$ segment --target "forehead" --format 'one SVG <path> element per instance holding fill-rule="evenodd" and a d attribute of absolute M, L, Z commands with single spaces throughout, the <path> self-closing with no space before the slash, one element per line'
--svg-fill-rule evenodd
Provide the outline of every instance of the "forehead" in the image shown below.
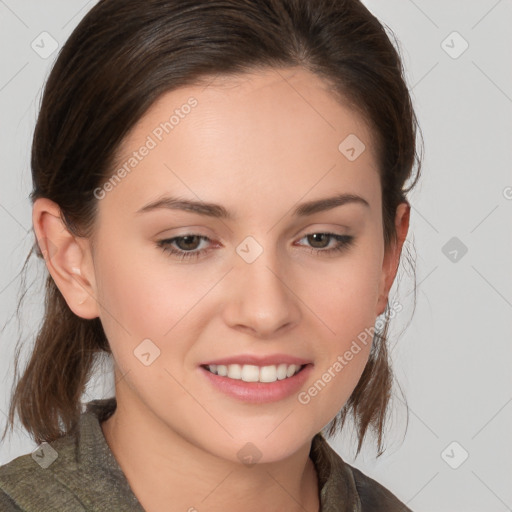
<path fill-rule="evenodd" d="M 355 186 L 359 191 L 375 188 L 378 175 L 372 134 L 360 115 L 348 105 L 337 100 L 326 83 L 317 76 L 301 68 L 263 70 L 248 74 L 204 78 L 204 82 L 170 91 L 162 95 L 132 129 L 121 145 L 113 171 L 122 166 L 129 170 L 121 185 L 110 196 L 121 196 L 121 188 L 138 202 L 149 199 L 157 187 L 166 187 L 167 191 L 185 192 L 200 197 L 223 187 L 229 195 L 235 188 L 239 194 L 246 192 L 249 196 L 259 193 L 271 198 L 277 193 L 306 194 L 308 190 Z M 150 146 L 142 157 L 133 153 Z"/>

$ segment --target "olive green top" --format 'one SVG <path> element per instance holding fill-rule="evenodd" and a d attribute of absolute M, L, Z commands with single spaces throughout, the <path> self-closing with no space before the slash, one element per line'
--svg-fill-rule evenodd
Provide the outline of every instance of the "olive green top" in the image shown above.
<path fill-rule="evenodd" d="M 81 414 L 77 436 L 69 435 L 41 445 L 31 454 L 23 455 L 0 467 L 0 511 L 5 512 L 48 512 L 63 511 L 68 512 L 89 511 L 93 512 L 117 511 L 144 512 L 108 445 L 99 424 L 109 417 L 116 408 L 116 397 L 88 402 L 85 411 Z M 343 461 L 319 432 L 313 439 L 310 454 L 318 475 L 320 512 L 412 512 L 384 487 Z"/>

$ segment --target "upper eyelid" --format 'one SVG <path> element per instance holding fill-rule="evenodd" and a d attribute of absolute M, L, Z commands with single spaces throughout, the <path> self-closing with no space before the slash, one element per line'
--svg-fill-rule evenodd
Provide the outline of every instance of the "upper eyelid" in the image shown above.
<path fill-rule="evenodd" d="M 336 224 L 337 228 L 320 228 L 316 229 L 309 227 L 299 229 L 301 230 L 296 230 L 292 238 L 297 238 L 302 230 L 305 233 L 300 236 L 300 238 L 312 234 L 323 233 L 327 233 L 338 236 L 350 236 L 353 229 L 348 225 Z M 218 237 L 214 238 L 207 235 L 193 230 L 197 228 L 199 230 L 203 228 L 199 227 L 191 226 L 184 229 L 189 229 L 189 231 L 186 231 L 181 234 L 173 235 L 162 238 L 160 240 L 168 240 L 190 236 L 198 236 L 204 238 L 208 238 L 210 241 L 215 240 L 219 240 L 223 237 Z M 335 229 L 344 229 L 348 231 L 345 233 L 334 233 Z"/>

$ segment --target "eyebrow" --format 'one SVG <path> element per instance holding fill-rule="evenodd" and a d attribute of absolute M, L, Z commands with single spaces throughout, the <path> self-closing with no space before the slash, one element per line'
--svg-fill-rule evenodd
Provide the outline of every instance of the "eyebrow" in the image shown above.
<path fill-rule="evenodd" d="M 200 201 L 183 199 L 178 197 L 166 196 L 149 203 L 137 210 L 137 214 L 148 212 L 160 209 L 166 209 L 187 211 L 215 218 L 230 220 L 236 220 L 236 216 L 222 206 L 218 204 Z M 353 194 L 338 194 L 338 195 L 302 203 L 295 208 L 292 213 L 293 216 L 302 217 L 308 216 L 319 212 L 326 211 L 341 206 L 354 203 L 369 207 L 369 203 L 363 197 Z"/>

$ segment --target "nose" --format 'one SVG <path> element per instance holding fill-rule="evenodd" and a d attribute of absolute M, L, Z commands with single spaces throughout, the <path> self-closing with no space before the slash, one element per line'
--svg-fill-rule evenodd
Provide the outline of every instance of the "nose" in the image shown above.
<path fill-rule="evenodd" d="M 224 320 L 230 327 L 260 338 L 269 338 L 275 335 L 282 335 L 284 331 L 292 328 L 298 324 L 301 318 L 300 301 L 293 289 L 293 281 L 290 270 L 284 271 L 279 265 L 276 258 L 272 255 L 270 250 L 265 250 L 256 261 L 249 263 L 242 260 L 237 261 L 236 266 L 230 274 L 228 286 L 229 290 L 228 297 L 223 310 Z"/>

